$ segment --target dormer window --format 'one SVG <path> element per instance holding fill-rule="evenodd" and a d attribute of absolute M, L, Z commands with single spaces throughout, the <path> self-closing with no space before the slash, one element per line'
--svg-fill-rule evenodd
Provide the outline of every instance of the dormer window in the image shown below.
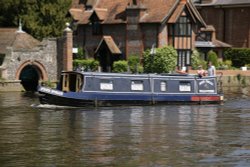
<path fill-rule="evenodd" d="M 202 32 L 198 34 L 196 38 L 197 41 L 211 41 L 212 39 L 212 33 L 210 32 Z"/>

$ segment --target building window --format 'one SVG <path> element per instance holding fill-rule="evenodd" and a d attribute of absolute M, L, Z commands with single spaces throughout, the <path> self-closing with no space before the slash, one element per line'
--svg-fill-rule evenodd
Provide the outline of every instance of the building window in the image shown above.
<path fill-rule="evenodd" d="M 167 82 L 165 81 L 161 81 L 160 84 L 160 89 L 162 92 L 166 92 L 167 90 Z"/>
<path fill-rule="evenodd" d="M 181 81 L 179 84 L 179 91 L 182 92 L 190 92 L 191 90 L 191 83 L 186 81 Z"/>
<path fill-rule="evenodd" d="M 178 20 L 174 26 L 174 31 L 175 29 L 174 35 L 177 36 L 182 36 L 191 37 L 192 33 L 191 24 L 191 22 L 187 16 L 181 16 Z"/>
<path fill-rule="evenodd" d="M 92 34 L 95 35 L 102 35 L 102 27 L 99 21 L 93 21 L 92 24 Z"/>
<path fill-rule="evenodd" d="M 100 90 L 113 90 L 113 82 L 110 80 L 101 80 L 100 83 Z"/>
<path fill-rule="evenodd" d="M 131 90 L 134 91 L 143 91 L 144 89 L 143 85 L 143 81 L 139 80 L 135 81 L 131 81 Z"/>
<path fill-rule="evenodd" d="M 178 61 L 177 63 L 179 64 L 176 64 L 180 67 L 188 66 L 191 65 L 191 50 L 178 49 L 177 51 L 178 55 Z"/>
<path fill-rule="evenodd" d="M 212 33 L 210 32 L 203 32 L 199 33 L 196 37 L 196 41 L 211 41 L 212 39 Z"/>

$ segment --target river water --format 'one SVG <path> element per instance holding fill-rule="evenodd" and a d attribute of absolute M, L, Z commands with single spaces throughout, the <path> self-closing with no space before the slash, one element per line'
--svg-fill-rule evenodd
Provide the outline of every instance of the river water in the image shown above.
<path fill-rule="evenodd" d="M 93 108 L 61 108 L 54 106 L 39 105 L 39 103 L 36 95 L 23 92 L 15 92 L 11 93 L 0 93 L 0 167 L 67 167 L 71 166 L 96 167 L 112 166 L 119 167 L 163 167 L 167 166 L 171 167 L 188 166 L 250 166 L 250 97 L 243 95 L 229 95 L 227 99 L 223 105 L 176 105 L 111 107 Z"/>

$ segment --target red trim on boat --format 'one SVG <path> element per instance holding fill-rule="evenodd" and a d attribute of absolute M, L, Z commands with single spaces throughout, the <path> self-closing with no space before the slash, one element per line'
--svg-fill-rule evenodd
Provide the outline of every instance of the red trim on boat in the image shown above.
<path fill-rule="evenodd" d="M 194 101 L 221 101 L 221 97 L 219 96 L 192 96 L 191 100 Z"/>

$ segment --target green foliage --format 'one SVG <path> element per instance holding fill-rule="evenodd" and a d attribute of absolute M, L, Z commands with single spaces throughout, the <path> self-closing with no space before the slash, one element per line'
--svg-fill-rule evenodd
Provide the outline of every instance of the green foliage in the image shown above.
<path fill-rule="evenodd" d="M 224 54 L 225 59 L 233 61 L 232 62 L 232 66 L 237 67 L 239 67 L 237 68 L 247 65 L 245 64 L 250 64 L 250 48 L 231 48 L 233 49 L 228 49 Z"/>
<path fill-rule="evenodd" d="M 70 22 L 70 18 L 66 17 L 71 4 L 71 0 L 55 0 L 51 1 L 47 0 L 0 0 L 0 26 L 5 27 L 14 27 L 12 26 L 18 27 L 19 19 L 21 19 L 23 23 L 23 29 L 28 33 L 29 33 L 37 39 L 41 39 L 45 37 L 56 37 L 61 36 L 65 27 L 65 22 Z"/>
<path fill-rule="evenodd" d="M 143 68 L 140 64 L 140 60 L 139 55 L 130 55 L 128 59 L 128 64 L 130 69 L 132 73 L 141 73 L 143 72 Z"/>
<path fill-rule="evenodd" d="M 144 72 L 149 73 L 167 73 L 174 70 L 176 66 L 177 62 L 177 53 L 175 49 L 171 46 L 167 46 L 160 48 L 156 48 L 156 53 L 155 55 L 151 55 L 150 53 L 150 49 L 149 49 L 144 52 Z"/>
<path fill-rule="evenodd" d="M 191 62 L 192 62 L 191 66 L 192 64 L 192 69 L 196 70 L 197 68 L 198 70 L 198 66 L 201 65 L 202 65 L 202 66 L 205 70 L 207 67 L 207 62 L 205 60 L 201 59 L 200 54 L 197 50 L 193 50 L 191 57 Z"/>
<path fill-rule="evenodd" d="M 83 48 L 81 47 L 78 48 L 78 53 L 76 55 L 75 59 L 85 59 L 86 57 L 85 56 L 85 52 Z"/>
<path fill-rule="evenodd" d="M 81 70 L 88 71 L 96 71 L 98 69 L 99 63 L 98 61 L 93 59 L 94 58 L 89 58 L 91 59 L 74 59 L 73 62 L 74 69 L 78 69 L 77 70 L 80 68 Z"/>
<path fill-rule="evenodd" d="M 120 61 L 115 61 L 113 64 L 113 72 L 119 73 L 124 72 L 126 72 L 128 68 L 128 62 L 124 60 L 118 60 Z"/>
<path fill-rule="evenodd" d="M 218 67 L 218 58 L 217 54 L 213 51 L 209 51 L 208 54 L 208 62 L 212 62 L 212 64 L 216 67 Z"/>
<path fill-rule="evenodd" d="M 226 60 L 222 62 L 221 60 L 218 64 L 219 68 L 218 69 L 226 70 L 227 69 L 231 69 L 232 67 L 232 61 L 230 60 Z"/>

